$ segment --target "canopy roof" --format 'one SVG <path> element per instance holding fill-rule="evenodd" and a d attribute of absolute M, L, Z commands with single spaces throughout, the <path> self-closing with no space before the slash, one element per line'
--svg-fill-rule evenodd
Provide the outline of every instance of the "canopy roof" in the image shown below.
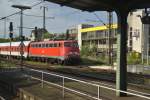
<path fill-rule="evenodd" d="M 45 0 L 47 1 L 59 4 L 63 6 L 66 6 L 82 10 L 89 11 L 100 11 L 104 10 L 111 11 L 123 10 L 130 11 L 135 9 L 139 9 L 146 8 L 150 7 L 150 0 Z"/>

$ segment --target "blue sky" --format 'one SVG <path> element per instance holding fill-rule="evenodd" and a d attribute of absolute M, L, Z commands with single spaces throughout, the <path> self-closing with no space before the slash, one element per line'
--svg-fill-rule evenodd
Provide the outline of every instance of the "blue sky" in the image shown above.
<path fill-rule="evenodd" d="M 75 9 L 63 6 L 64 7 L 59 6 L 59 5 L 48 2 L 44 2 L 46 3 L 41 3 L 41 4 L 35 7 L 34 6 L 31 10 L 27 10 L 23 12 L 26 14 L 42 16 L 43 10 L 39 8 L 44 5 L 44 6 L 48 7 L 48 11 L 46 12 L 46 16 L 49 17 L 55 17 L 55 19 L 46 19 L 46 27 L 48 31 L 54 33 L 58 33 L 65 32 L 67 28 L 69 28 L 77 25 L 83 23 L 98 25 L 102 25 L 102 23 L 98 22 L 93 22 L 87 21 L 87 19 L 94 20 L 98 20 L 94 14 L 93 13 L 85 12 Z M 20 10 L 10 7 L 14 4 L 24 5 L 31 6 L 39 2 L 42 2 L 39 0 L 0 0 L 0 17 L 4 17 L 11 14 L 16 12 Z M 38 26 L 36 27 L 41 28 L 43 24 L 42 22 L 42 18 L 38 17 L 26 16 L 24 16 L 24 27 L 33 27 Z M 14 36 L 18 36 L 19 35 L 19 31 L 18 29 L 20 22 L 20 15 L 18 14 L 11 17 L 7 20 L 7 38 L 8 36 L 9 22 L 13 22 L 14 26 Z M 102 12 L 95 12 L 104 23 L 107 23 L 107 13 L 104 11 L 100 11 Z M 2 20 L 0 20 L 0 37 L 3 37 L 4 35 L 4 21 Z M 31 29 L 24 29 L 23 32 L 24 35 L 29 36 L 31 33 Z M 116 16 L 114 12 L 114 23 L 116 23 Z"/>

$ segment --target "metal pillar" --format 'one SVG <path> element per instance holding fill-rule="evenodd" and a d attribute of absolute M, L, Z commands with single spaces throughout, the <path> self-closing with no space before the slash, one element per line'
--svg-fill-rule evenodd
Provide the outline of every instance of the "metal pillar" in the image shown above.
<path fill-rule="evenodd" d="M 5 17 L 4 22 L 4 38 L 6 38 L 6 21 L 7 19 Z"/>
<path fill-rule="evenodd" d="M 111 65 L 112 65 L 112 43 L 113 45 L 112 40 L 112 30 L 113 18 L 112 19 L 113 13 L 112 12 L 108 12 L 108 13 L 109 27 L 108 25 L 109 29 L 108 34 L 108 58 L 109 56 L 108 64 Z"/>
<path fill-rule="evenodd" d="M 46 28 L 46 10 L 48 10 L 48 8 L 44 6 L 41 6 L 41 10 L 43 7 L 43 26 L 42 35 L 42 39 L 44 39 L 44 35 L 43 37 L 44 33 L 44 32 Z M 44 1 L 45 0 L 43 0 L 43 1 Z"/>
<path fill-rule="evenodd" d="M 117 64 L 116 79 L 116 89 L 119 90 L 126 91 L 127 89 L 127 66 L 126 68 L 127 62 L 127 56 L 126 58 L 127 54 L 126 55 L 127 51 L 127 17 L 128 13 L 123 13 L 123 11 L 119 11 L 119 14 L 117 11 L 118 19 L 118 33 L 117 38 L 118 36 L 118 41 L 117 45 L 118 43 L 117 58 Z M 119 91 L 117 91 L 116 94 L 118 96 L 126 96 L 126 93 L 123 93 Z"/>
<path fill-rule="evenodd" d="M 46 29 L 45 20 L 45 11 L 46 7 L 44 5 L 43 10 L 43 29 Z"/>
<path fill-rule="evenodd" d="M 21 46 L 20 50 L 21 58 L 21 68 L 23 64 L 23 9 L 21 9 L 20 22 L 20 37 L 21 45 L 19 46 Z"/>
<path fill-rule="evenodd" d="M 12 7 L 17 8 L 21 10 L 20 15 L 21 13 L 20 18 L 20 40 L 21 42 L 20 47 L 21 61 L 21 67 L 24 67 L 22 66 L 23 64 L 23 53 L 24 55 L 23 46 L 24 46 L 23 41 L 24 37 L 23 36 L 23 10 L 30 9 L 31 9 L 31 7 L 22 5 L 12 5 Z"/>

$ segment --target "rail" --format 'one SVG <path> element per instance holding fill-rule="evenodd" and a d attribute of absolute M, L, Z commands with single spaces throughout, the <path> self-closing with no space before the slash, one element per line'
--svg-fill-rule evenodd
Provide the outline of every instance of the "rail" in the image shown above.
<path fill-rule="evenodd" d="M 116 92 L 120 92 L 124 93 L 138 97 L 145 99 L 150 100 L 150 97 L 149 97 L 142 95 L 129 92 L 115 89 L 110 87 L 100 85 L 88 82 L 81 80 L 68 77 L 56 74 L 43 71 L 29 68 L 25 68 L 26 71 L 31 71 L 33 72 L 31 73 L 29 72 L 28 73 L 29 76 L 34 79 L 41 81 L 41 85 L 43 88 L 44 83 L 50 84 L 58 87 L 62 88 L 62 95 L 64 98 L 65 92 L 65 90 L 71 91 L 73 92 L 81 95 L 84 96 L 97 100 L 102 100 L 102 98 L 100 98 L 100 90 L 101 88 L 109 90 Z M 77 89 L 77 90 L 70 88 L 65 85 L 65 83 L 66 85 L 65 80 L 68 80 L 77 82 L 87 85 L 96 87 L 97 89 L 95 90 L 97 94 L 95 95 L 94 96 L 89 93 Z M 62 84 L 51 82 L 49 81 L 51 80 L 44 80 L 44 76 L 49 76 L 47 75 L 55 76 L 53 77 L 61 78 L 62 82 L 61 80 Z M 38 73 L 37 76 L 32 75 L 32 73 L 33 73 L 35 72 L 36 72 L 40 73 L 40 77 Z"/>

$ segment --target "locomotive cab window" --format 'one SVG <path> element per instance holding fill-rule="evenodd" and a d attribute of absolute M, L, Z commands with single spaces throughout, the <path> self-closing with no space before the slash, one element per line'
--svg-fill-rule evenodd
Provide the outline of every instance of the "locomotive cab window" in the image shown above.
<path fill-rule="evenodd" d="M 65 42 L 64 45 L 66 47 L 78 47 L 78 43 L 76 42 Z"/>

